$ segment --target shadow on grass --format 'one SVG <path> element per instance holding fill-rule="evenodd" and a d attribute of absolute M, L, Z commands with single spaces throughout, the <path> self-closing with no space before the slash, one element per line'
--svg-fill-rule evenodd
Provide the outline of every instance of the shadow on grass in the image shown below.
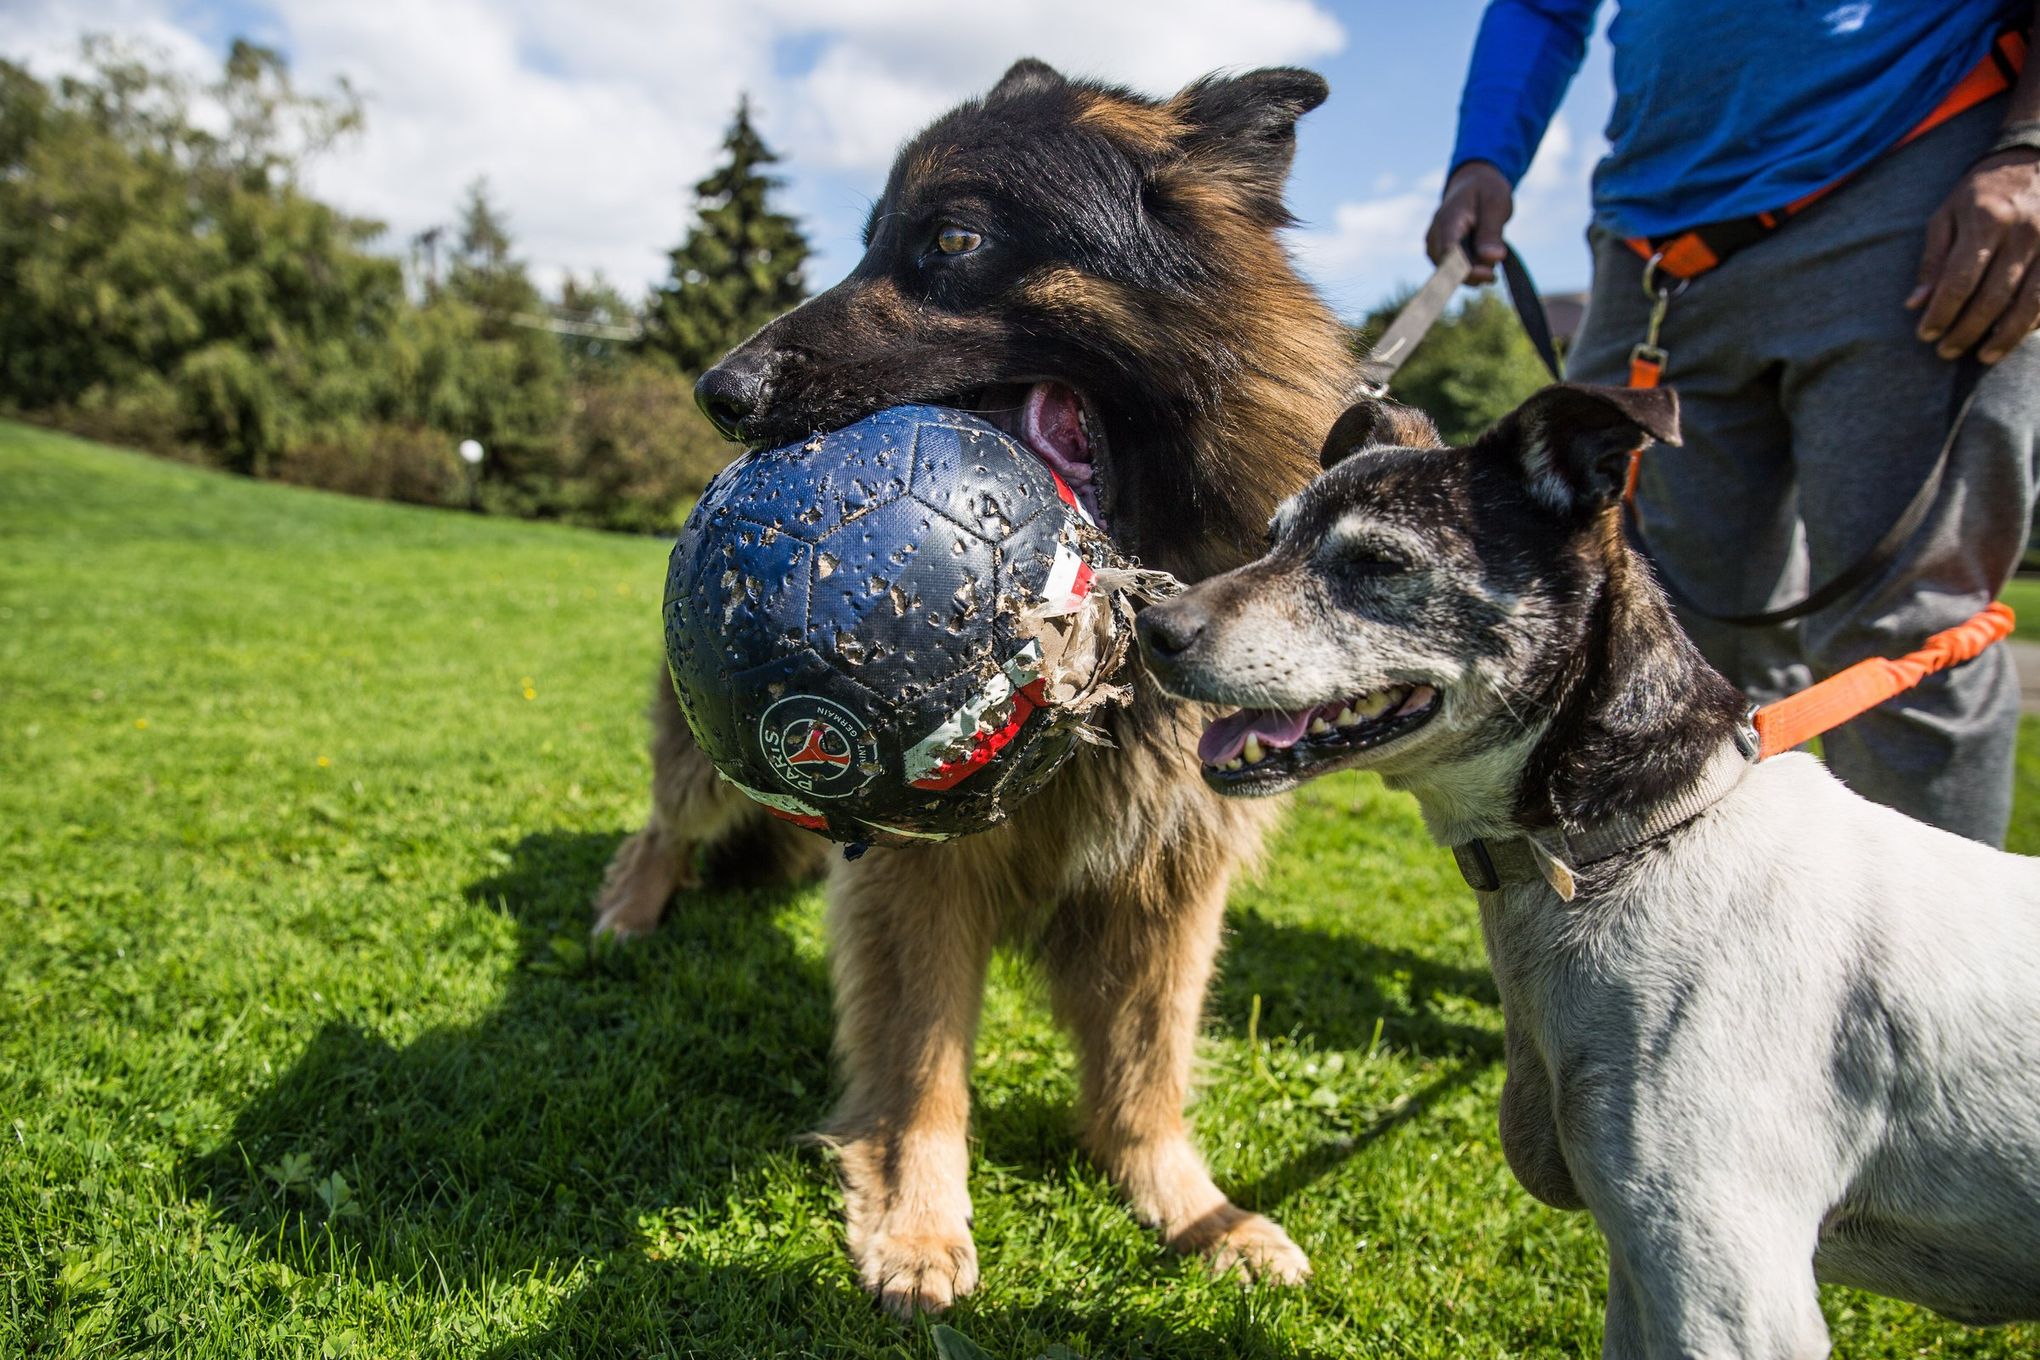
<path fill-rule="evenodd" d="M 1499 1030 L 1460 1023 L 1447 1013 L 1464 1000 L 1498 1008 L 1500 999 L 1488 970 L 1455 966 L 1403 949 L 1376 945 L 1349 935 L 1277 923 L 1249 911 L 1229 918 L 1227 944 L 1212 1006 L 1225 1023 L 1244 1038 L 1254 996 L 1261 997 L 1260 1036 L 1298 1031 L 1311 1035 L 1321 1048 L 1353 1050 L 1373 1046 L 1378 1024 L 1380 1043 L 1427 1056 L 1499 1061 L 1503 1054 Z"/>
<path fill-rule="evenodd" d="M 853 1282 L 842 1249 L 830 1175 L 816 1168 L 787 1174 L 798 1136 L 828 1107 L 830 1014 L 825 968 L 796 947 L 777 918 L 804 888 L 728 888 L 683 896 L 654 938 L 618 950 L 586 948 L 587 907 L 615 838 L 606 835 L 538 833 L 513 846 L 503 870 L 471 885 L 466 896 L 516 923 L 520 955 L 499 1003 L 470 1024 L 429 1029 L 400 1044 L 359 1025 L 328 1021 L 277 1081 L 242 1110 L 218 1150 L 185 1166 L 187 1185 L 252 1245 L 301 1270 L 489 1293 L 525 1279 L 584 1275 L 544 1331 L 498 1345 L 491 1357 L 828 1349 L 854 1337 L 927 1355 L 927 1341 L 882 1321 Z M 1251 995 L 1328 1047 L 1365 1048 L 1381 1018 L 1383 1042 L 1461 1057 L 1456 1069 L 1359 1139 L 1302 1156 L 1241 1190 L 1239 1200 L 1272 1208 L 1499 1056 L 1499 1038 L 1440 1016 L 1435 1003 L 1447 995 L 1492 1000 L 1486 975 L 1250 916 L 1237 921 L 1218 1010 L 1242 1030 Z M 1165 1310 L 1122 1318 L 1029 1308 L 1000 1313 L 966 1308 L 962 1317 L 1002 1336 L 1081 1337 L 1090 1352 L 1279 1354 L 1268 1334 L 1214 1336 Z M 1073 1145 L 1071 1112 L 1052 1101 L 1023 1099 L 982 1115 L 978 1131 L 990 1155 L 1045 1177 L 1061 1174 Z M 753 1260 L 688 1250 L 689 1223 L 720 1225 L 765 1203 L 813 1239 L 788 1245 L 765 1222 Z"/>
<path fill-rule="evenodd" d="M 623 949 L 587 947 L 588 904 L 616 837 L 538 833 L 513 847 L 504 870 L 469 886 L 470 901 L 505 912 L 519 930 L 519 958 L 499 1003 L 472 1024 L 430 1029 L 399 1045 L 357 1025 L 328 1021 L 275 1083 L 241 1111 L 218 1150 L 185 1166 L 188 1187 L 258 1244 L 300 1241 L 328 1221 L 360 1273 L 381 1280 L 442 1279 L 452 1288 L 613 1258 L 641 1237 L 643 1215 L 713 1211 L 762 1175 L 768 1160 L 793 1156 L 793 1140 L 825 1108 L 830 1010 L 823 966 L 798 952 L 774 918 L 803 888 L 720 890 L 677 900 L 658 936 Z M 335 1210 L 331 1173 L 339 1173 L 356 1208 Z"/>
<path fill-rule="evenodd" d="M 1259 1037 L 1294 1031 L 1309 1035 L 1322 1050 L 1366 1051 L 1377 1042 L 1391 1049 L 1452 1060 L 1441 1072 L 1396 1106 L 1353 1133 L 1304 1151 L 1250 1182 L 1224 1186 L 1236 1203 L 1278 1216 L 1283 1203 L 1402 1127 L 1422 1119 L 1436 1103 L 1472 1083 L 1504 1056 L 1499 1029 L 1463 1024 L 1446 1013 L 1470 1001 L 1498 1008 L 1499 998 L 1490 973 L 1440 962 L 1406 950 L 1374 945 L 1350 936 L 1272 922 L 1248 912 L 1230 920 L 1230 939 L 1214 1004 L 1236 1035 L 1244 1039 L 1256 996 L 1262 1001 Z"/>

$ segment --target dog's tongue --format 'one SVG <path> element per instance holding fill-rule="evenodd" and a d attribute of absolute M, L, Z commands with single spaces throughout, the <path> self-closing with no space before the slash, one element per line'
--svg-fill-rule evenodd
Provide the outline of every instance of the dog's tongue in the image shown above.
<path fill-rule="evenodd" d="M 1022 419 L 1022 438 L 1089 507 L 1092 466 L 1090 442 L 1081 424 L 1081 404 L 1076 392 L 1065 384 L 1053 381 L 1036 382 L 1028 392 Z"/>
<path fill-rule="evenodd" d="M 1296 712 L 1286 712 L 1267 710 L 1243 710 L 1215 721 L 1206 729 L 1198 744 L 1198 756 L 1205 765 L 1221 765 L 1240 755 L 1249 735 L 1257 735 L 1263 746 L 1281 748 L 1293 747 L 1304 735 L 1315 709 L 1306 709 Z"/>

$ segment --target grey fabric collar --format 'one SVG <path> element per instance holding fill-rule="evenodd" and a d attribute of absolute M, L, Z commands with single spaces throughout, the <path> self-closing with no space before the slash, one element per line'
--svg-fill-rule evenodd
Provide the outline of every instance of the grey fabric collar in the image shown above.
<path fill-rule="evenodd" d="M 1724 744 L 1710 759 L 1697 780 L 1682 793 L 1635 814 L 1624 814 L 1575 832 L 1555 831 L 1506 840 L 1475 839 L 1453 845 L 1452 852 L 1464 880 L 1478 893 L 1496 893 L 1511 884 L 1542 880 L 1568 902 L 1576 895 L 1576 868 L 1612 857 L 1681 826 L 1711 808 L 1737 786 L 1754 760 L 1754 747 L 1738 741 Z"/>

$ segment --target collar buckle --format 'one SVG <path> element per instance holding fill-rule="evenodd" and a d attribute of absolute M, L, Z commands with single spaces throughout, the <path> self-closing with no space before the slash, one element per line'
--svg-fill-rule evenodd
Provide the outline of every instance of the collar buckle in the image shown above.
<path fill-rule="evenodd" d="M 1503 882 L 1483 839 L 1475 839 L 1452 846 L 1452 851 L 1463 878 L 1477 892 L 1495 892 L 1503 888 Z"/>
<path fill-rule="evenodd" d="M 1733 730 L 1732 738 L 1736 747 L 1747 762 L 1753 765 L 1759 763 L 1762 757 L 1762 741 L 1754 720 L 1759 709 L 1752 704 L 1746 711 L 1742 720 Z"/>

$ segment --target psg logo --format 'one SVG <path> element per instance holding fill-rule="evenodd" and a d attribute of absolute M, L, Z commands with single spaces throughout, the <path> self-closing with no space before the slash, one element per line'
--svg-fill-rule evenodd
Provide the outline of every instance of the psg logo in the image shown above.
<path fill-rule="evenodd" d="M 865 724 L 842 705 L 815 695 L 791 695 L 769 706 L 759 721 L 759 742 L 770 768 L 789 786 L 813 797 L 841 798 L 858 792 L 880 772 L 878 743 Z"/>

